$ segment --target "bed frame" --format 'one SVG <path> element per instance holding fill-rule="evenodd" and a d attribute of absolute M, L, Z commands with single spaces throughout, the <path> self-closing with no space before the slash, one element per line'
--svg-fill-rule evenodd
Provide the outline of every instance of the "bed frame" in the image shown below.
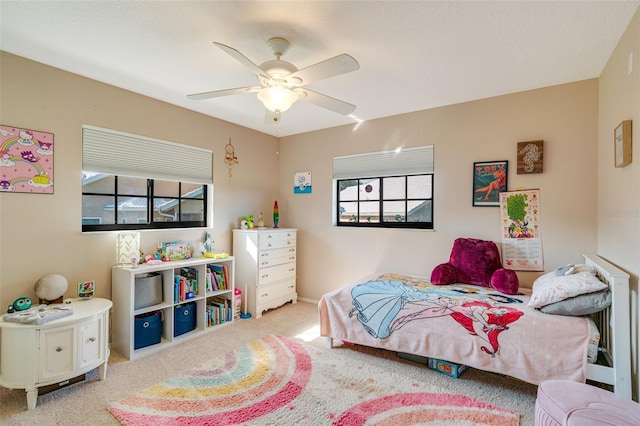
<path fill-rule="evenodd" d="M 585 263 L 593 268 L 598 278 L 609 286 L 612 296 L 611 307 L 591 316 L 600 331 L 600 340 L 598 360 L 595 364 L 587 364 L 586 373 L 587 380 L 612 386 L 615 394 L 632 399 L 631 366 L 630 301 L 629 286 L 629 275 L 596 254 L 584 254 Z M 333 338 L 327 337 L 326 347 L 333 348 Z"/>
<path fill-rule="evenodd" d="M 584 254 L 585 263 L 593 268 L 599 279 L 608 284 L 612 295 L 612 303 L 610 307 L 592 316 L 600 332 L 600 342 L 598 362 L 594 364 L 587 364 L 587 380 L 598 382 L 613 386 L 614 393 L 632 399 L 631 368 L 630 315 L 629 275 L 602 258 L 595 254 Z"/>

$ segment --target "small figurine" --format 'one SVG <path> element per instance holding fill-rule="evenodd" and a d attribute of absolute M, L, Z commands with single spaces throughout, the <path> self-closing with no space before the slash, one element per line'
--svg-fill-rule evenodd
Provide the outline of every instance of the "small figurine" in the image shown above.
<path fill-rule="evenodd" d="M 261 211 L 258 218 L 258 228 L 264 228 L 264 219 L 263 214 Z"/>
<path fill-rule="evenodd" d="M 30 298 L 26 297 L 20 297 L 14 301 L 12 305 L 15 311 L 21 311 L 29 309 L 32 306 L 32 302 Z"/>
<path fill-rule="evenodd" d="M 209 232 L 205 232 L 205 238 L 203 243 L 201 244 L 200 248 L 200 252 L 204 255 L 207 253 L 212 253 L 213 251 L 213 241 Z"/>
<path fill-rule="evenodd" d="M 248 229 L 250 229 L 254 228 L 254 217 L 251 215 L 247 216 L 246 215 L 245 219 L 247 223 Z"/>

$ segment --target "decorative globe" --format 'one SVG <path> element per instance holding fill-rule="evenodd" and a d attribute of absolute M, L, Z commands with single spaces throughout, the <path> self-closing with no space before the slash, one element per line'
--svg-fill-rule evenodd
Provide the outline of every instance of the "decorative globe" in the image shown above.
<path fill-rule="evenodd" d="M 64 295 L 68 287 L 68 282 L 64 276 L 57 274 L 49 274 L 40 278 L 35 284 L 34 289 L 37 295 L 40 299 L 50 301 L 58 299 Z"/>

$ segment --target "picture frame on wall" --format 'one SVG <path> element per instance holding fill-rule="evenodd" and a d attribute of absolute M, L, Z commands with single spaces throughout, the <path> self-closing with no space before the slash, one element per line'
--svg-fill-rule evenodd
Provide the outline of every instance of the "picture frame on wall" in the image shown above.
<path fill-rule="evenodd" d="M 54 133 L 3 125 L 0 125 L 0 166 L 3 172 L 0 178 L 0 192 L 6 192 L 40 194 L 54 194 Z"/>
<path fill-rule="evenodd" d="M 543 162 L 544 140 L 537 140 L 535 141 L 517 142 L 517 174 L 538 174 L 543 172 Z"/>
<path fill-rule="evenodd" d="M 473 167 L 473 201 L 472 205 L 475 207 L 500 207 L 500 192 L 507 191 L 508 167 L 508 160 L 499 160 L 501 161 L 478 162 L 474 162 Z"/>
<path fill-rule="evenodd" d="M 615 167 L 618 168 L 624 167 L 632 162 L 632 120 L 625 120 L 618 125 L 614 131 L 614 155 Z"/>

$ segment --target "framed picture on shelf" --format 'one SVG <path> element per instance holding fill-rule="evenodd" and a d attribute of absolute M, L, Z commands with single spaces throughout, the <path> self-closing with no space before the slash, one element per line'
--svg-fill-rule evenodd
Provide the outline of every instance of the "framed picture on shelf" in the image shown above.
<path fill-rule="evenodd" d="M 615 167 L 620 168 L 630 164 L 632 160 L 632 120 L 625 120 L 618 125 L 614 131 L 614 153 Z"/>
<path fill-rule="evenodd" d="M 508 165 L 508 161 L 502 159 L 501 161 L 479 162 L 474 162 L 473 169 L 473 206 L 486 207 L 499 207 L 500 203 L 499 193 L 507 190 Z"/>

